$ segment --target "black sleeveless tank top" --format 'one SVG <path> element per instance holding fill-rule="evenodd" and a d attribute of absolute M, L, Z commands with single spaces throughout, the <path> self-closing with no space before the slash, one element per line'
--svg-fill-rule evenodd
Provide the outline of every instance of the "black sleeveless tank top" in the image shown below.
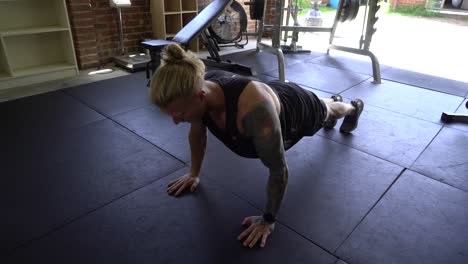
<path fill-rule="evenodd" d="M 266 83 L 275 92 L 279 99 L 281 107 L 281 111 L 279 117 L 281 125 L 281 129 L 285 150 L 289 149 L 295 144 L 304 136 L 310 136 L 314 134 L 321 128 L 326 115 L 326 108 L 322 101 L 314 94 L 292 83 L 286 83 L 279 81 L 271 81 Z M 233 73 L 222 71 L 210 71 L 205 74 L 205 79 L 217 83 L 223 91 L 225 99 L 225 129 L 220 129 L 211 118 L 208 112 L 205 114 L 202 120 L 212 134 L 225 144 L 233 152 L 243 157 L 250 158 L 258 158 L 252 139 L 240 134 L 237 125 L 238 100 L 240 95 L 249 82 L 257 79 L 250 77 L 241 76 Z"/>

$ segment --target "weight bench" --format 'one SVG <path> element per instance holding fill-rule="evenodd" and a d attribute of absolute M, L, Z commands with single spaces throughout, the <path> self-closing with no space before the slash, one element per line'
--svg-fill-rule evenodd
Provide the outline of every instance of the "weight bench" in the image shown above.
<path fill-rule="evenodd" d="M 160 53 L 164 47 L 171 43 L 177 43 L 187 50 L 189 43 L 200 35 L 203 43 L 208 50 L 211 56 L 208 60 L 202 59 L 206 66 L 212 66 L 221 69 L 245 75 L 256 75 L 249 67 L 243 65 L 222 61 L 220 57 L 215 43 L 209 34 L 208 28 L 223 12 L 225 8 L 231 4 L 232 0 L 214 0 L 209 4 L 174 36 L 171 40 L 167 40 L 161 39 L 144 41 L 140 44 L 143 49 L 148 49 L 152 60 L 146 64 L 146 75 L 147 79 L 150 79 L 159 65 L 160 61 Z M 151 68 L 151 76 L 149 72 Z"/>

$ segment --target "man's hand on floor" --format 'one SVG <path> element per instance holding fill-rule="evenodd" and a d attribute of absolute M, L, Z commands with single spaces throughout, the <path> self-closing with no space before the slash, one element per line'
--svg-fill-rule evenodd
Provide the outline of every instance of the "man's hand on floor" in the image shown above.
<path fill-rule="evenodd" d="M 246 230 L 239 235 L 238 240 L 242 240 L 246 238 L 242 245 L 252 248 L 257 242 L 261 238 L 260 247 L 264 247 L 266 243 L 268 237 L 274 229 L 275 225 L 274 223 L 269 224 L 264 221 L 263 216 L 249 216 L 251 217 L 246 217 L 242 223 L 243 226 L 249 226 Z"/>
<path fill-rule="evenodd" d="M 189 174 L 185 174 L 185 175 L 175 180 L 168 184 L 167 192 L 170 195 L 174 194 L 176 196 L 180 195 L 183 191 L 189 188 L 191 192 L 195 191 L 199 183 L 199 177 L 193 177 Z"/>

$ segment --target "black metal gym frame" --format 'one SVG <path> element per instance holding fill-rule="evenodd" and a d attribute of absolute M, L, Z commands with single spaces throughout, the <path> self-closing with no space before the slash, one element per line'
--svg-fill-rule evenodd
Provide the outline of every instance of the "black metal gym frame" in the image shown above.
<path fill-rule="evenodd" d="M 372 62 L 373 78 L 373 83 L 377 84 L 381 83 L 380 65 L 377 58 L 369 49 L 372 36 L 376 30 L 374 26 L 378 19 L 375 14 L 380 9 L 379 0 L 368 0 L 366 4 L 365 15 L 365 24 L 366 22 L 365 33 L 361 37 L 359 48 L 354 48 L 336 45 L 332 44 L 338 23 L 351 20 L 354 16 L 349 17 L 352 0 L 340 0 L 338 10 L 337 8 L 335 19 L 332 27 L 312 26 L 283 26 L 283 20 L 284 0 L 275 0 L 275 19 L 273 25 L 264 24 L 265 15 L 267 8 L 267 1 L 264 2 L 263 16 L 259 22 L 257 40 L 257 51 L 264 50 L 276 54 L 278 61 L 279 80 L 285 81 L 285 76 L 284 69 L 285 65 L 284 60 L 284 56 L 280 43 L 282 31 L 311 32 L 331 32 L 327 54 L 329 54 L 329 49 L 333 49 L 370 57 Z M 272 45 L 267 44 L 262 42 L 262 37 L 265 30 L 272 30 Z M 346 15 L 342 12 L 345 11 Z"/>

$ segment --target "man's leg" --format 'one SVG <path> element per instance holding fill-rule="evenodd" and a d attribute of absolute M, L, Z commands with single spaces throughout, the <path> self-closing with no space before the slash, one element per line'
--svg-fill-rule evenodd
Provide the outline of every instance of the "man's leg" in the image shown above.
<path fill-rule="evenodd" d="M 324 127 L 329 128 L 333 128 L 337 120 L 341 118 L 346 117 L 342 125 L 339 131 L 348 133 L 355 129 L 357 126 L 358 119 L 362 111 L 364 106 L 363 102 L 359 99 L 354 100 L 350 103 L 345 103 L 338 101 L 336 96 L 330 98 L 320 98 L 325 104 L 327 108 L 327 115 Z"/>

